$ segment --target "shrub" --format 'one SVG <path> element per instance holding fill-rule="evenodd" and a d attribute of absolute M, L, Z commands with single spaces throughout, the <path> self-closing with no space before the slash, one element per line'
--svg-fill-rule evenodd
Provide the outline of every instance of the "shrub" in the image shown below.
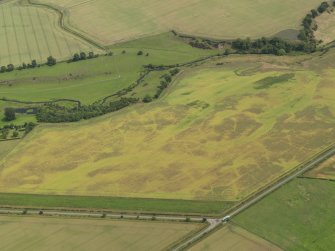
<path fill-rule="evenodd" d="M 146 94 L 142 101 L 145 103 L 149 103 L 152 102 L 152 97 L 151 96 L 147 94 L 147 96 Z"/>
<path fill-rule="evenodd" d="M 4 115 L 5 122 L 6 121 L 12 121 L 16 119 L 15 110 L 14 108 L 5 108 Z"/>

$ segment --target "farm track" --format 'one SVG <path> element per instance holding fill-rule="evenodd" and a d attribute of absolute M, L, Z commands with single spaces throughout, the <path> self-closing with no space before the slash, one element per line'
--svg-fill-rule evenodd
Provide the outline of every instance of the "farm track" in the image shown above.
<path fill-rule="evenodd" d="M 101 50 L 106 51 L 106 48 L 100 44 L 93 40 L 85 36 L 79 32 L 78 32 L 65 24 L 65 21 L 64 14 L 62 11 L 55 7 L 50 5 L 41 3 L 37 3 L 31 0 L 27 0 L 28 4 L 32 6 L 46 8 L 51 10 L 57 13 L 59 16 L 58 24 L 61 29 L 68 33 L 85 41 L 91 45 L 96 47 Z"/>

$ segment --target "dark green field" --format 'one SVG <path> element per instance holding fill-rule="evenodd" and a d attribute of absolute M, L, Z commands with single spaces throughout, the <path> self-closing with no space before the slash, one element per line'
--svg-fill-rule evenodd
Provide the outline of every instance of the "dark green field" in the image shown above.
<path fill-rule="evenodd" d="M 126 198 L 82 196 L 67 196 L 45 195 L 13 194 L 0 194 L 0 205 L 5 206 L 25 207 L 42 208 L 57 208 L 80 209 L 101 209 L 121 211 L 138 212 L 178 213 L 192 213 L 209 215 L 210 214 L 217 214 L 231 207 L 235 203 L 231 202 L 197 201 L 177 200 L 144 199 Z"/>
<path fill-rule="evenodd" d="M 241 214 L 233 220 L 246 229 L 276 244 L 285 250 L 300 251 L 331 250 L 335 250 L 335 219 L 334 215 L 335 201 L 335 182 L 300 178 L 286 185 Z"/>

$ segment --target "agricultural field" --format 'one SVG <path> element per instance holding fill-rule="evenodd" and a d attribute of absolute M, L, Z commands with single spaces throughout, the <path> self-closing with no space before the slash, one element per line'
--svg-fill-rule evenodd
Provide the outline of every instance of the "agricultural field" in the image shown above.
<path fill-rule="evenodd" d="M 321 164 L 317 167 L 313 169 L 304 175 L 306 177 L 311 177 L 323 179 L 328 179 L 335 180 L 335 157 L 332 157 Z"/>
<path fill-rule="evenodd" d="M 0 233 L 1 237 L 0 250 L 7 250 L 25 251 L 36 250 L 64 251 L 77 250 L 137 250 L 141 251 L 154 250 L 166 250 L 166 248 L 193 232 L 198 230 L 202 226 L 197 224 L 151 222 L 102 220 L 84 219 L 75 219 L 23 217 L 15 216 L 0 216 Z"/>
<path fill-rule="evenodd" d="M 196 244 L 188 250 L 191 251 L 278 251 L 283 250 L 273 244 L 237 226 L 229 224 L 219 230 L 215 232 L 205 239 Z"/>
<path fill-rule="evenodd" d="M 333 98 L 335 71 L 331 69 L 302 68 L 301 63 L 293 63 L 299 58 L 263 56 L 231 56 L 183 71 L 161 99 L 149 104 L 140 104 L 106 116 L 76 124 L 42 125 L 27 136 L 1 163 L 0 179 L 2 192 L 77 195 L 101 195 L 123 197 L 226 201 L 240 200 L 269 183 L 334 142 L 335 134 L 335 116 L 333 112 L 335 105 Z"/>
<path fill-rule="evenodd" d="M 0 11 L 1 15 L 0 22 L 0 40 L 1 44 L 0 55 L 0 65 L 6 65 L 11 64 L 18 65 L 24 63 L 30 63 L 34 58 L 39 63 L 45 63 L 48 56 L 52 56 L 59 60 L 63 60 L 68 58 L 75 53 L 81 51 L 88 52 L 93 51 L 100 54 L 102 51 L 73 35 L 63 30 L 59 27 L 59 17 L 54 11 L 44 8 L 39 8 L 30 6 L 23 3 L 26 1 L 13 0 L 11 1 L 2 1 L 0 5 Z"/>
<path fill-rule="evenodd" d="M 141 37 L 168 31 L 173 29 L 183 33 L 201 36 L 230 39 L 241 37 L 252 37 L 271 36 L 281 31 L 299 29 L 302 20 L 306 13 L 320 4 L 320 0 L 299 0 L 295 1 L 287 0 L 279 1 L 271 0 L 267 1 L 261 0 L 254 1 L 242 0 L 238 1 L 222 0 L 175 0 L 165 1 L 147 0 L 143 1 L 135 0 L 122 1 L 112 0 L 96 0 L 92 1 L 78 0 L 34 0 L 34 2 L 55 6 L 64 12 L 66 25 L 71 27 L 102 44 L 108 45 Z"/>
<path fill-rule="evenodd" d="M 326 12 L 321 15 L 316 19 L 318 27 L 319 28 L 315 31 L 315 35 L 318 40 L 322 40 L 324 44 L 327 44 L 334 41 L 335 37 L 335 25 L 334 27 L 335 19 L 335 15 L 333 7 L 330 12 Z"/>
<path fill-rule="evenodd" d="M 335 232 L 335 220 L 334 216 L 335 200 L 335 183 L 331 181 L 298 178 L 284 186 L 236 217 L 235 216 L 234 221 L 246 229 L 276 244 L 285 250 L 303 251 L 326 250 L 334 250 L 335 246 L 334 240 Z"/>
<path fill-rule="evenodd" d="M 0 159 L 4 158 L 9 152 L 15 148 L 15 146 L 20 142 L 17 140 L 11 140 L 9 141 L 0 141 Z"/>

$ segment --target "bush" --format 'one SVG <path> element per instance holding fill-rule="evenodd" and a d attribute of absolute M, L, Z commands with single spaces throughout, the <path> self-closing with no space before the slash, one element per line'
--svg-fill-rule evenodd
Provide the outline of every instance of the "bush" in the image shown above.
<path fill-rule="evenodd" d="M 17 138 L 19 135 L 18 131 L 14 131 L 12 135 L 12 138 Z"/>
<path fill-rule="evenodd" d="M 152 97 L 151 96 L 147 94 L 143 99 L 142 101 L 145 103 L 149 103 L 152 102 Z"/>
<path fill-rule="evenodd" d="M 179 68 L 177 68 L 170 70 L 171 77 L 172 76 L 174 76 L 180 72 Z"/>
<path fill-rule="evenodd" d="M 50 55 L 47 59 L 47 65 L 50 66 L 56 65 L 57 62 L 55 58 L 51 56 Z"/>
<path fill-rule="evenodd" d="M 322 2 L 320 6 L 318 8 L 318 12 L 321 13 L 325 12 L 330 6 L 329 6 L 328 2 L 324 1 L 325 2 Z"/>
<path fill-rule="evenodd" d="M 138 51 L 137 55 L 139 56 L 143 55 L 143 51 Z"/>
<path fill-rule="evenodd" d="M 286 53 L 287 52 L 283 49 L 279 49 L 281 50 L 278 50 L 276 55 L 281 56 L 285 55 Z"/>
<path fill-rule="evenodd" d="M 15 110 L 14 108 L 5 108 L 4 115 L 5 122 L 6 121 L 12 121 L 16 119 Z"/>

